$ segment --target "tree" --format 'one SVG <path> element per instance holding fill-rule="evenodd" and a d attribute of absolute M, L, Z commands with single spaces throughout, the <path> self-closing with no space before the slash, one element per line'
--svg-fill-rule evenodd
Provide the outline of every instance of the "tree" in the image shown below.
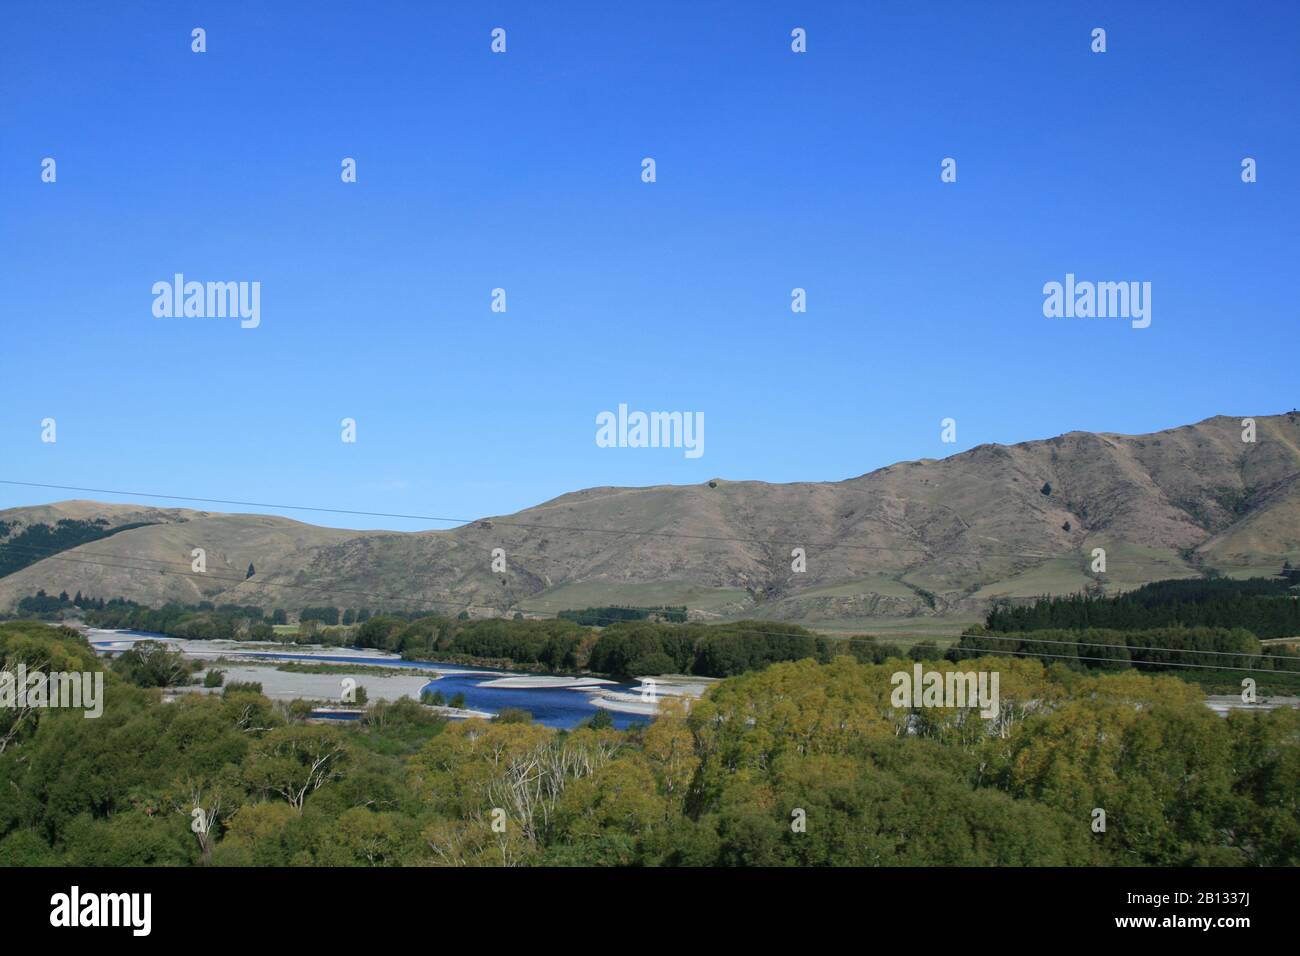
<path fill-rule="evenodd" d="M 922 661 L 939 660 L 942 656 L 935 641 L 922 641 L 913 645 L 908 654 L 913 661 Z"/>
<path fill-rule="evenodd" d="M 301 819 L 289 805 L 279 802 L 257 802 L 244 805 L 229 818 L 227 834 L 216 847 L 213 857 L 217 863 L 250 866 L 285 866 L 290 862 Z"/>
<path fill-rule="evenodd" d="M 505 724 L 512 723 L 520 723 L 529 724 L 533 722 L 532 714 L 528 711 L 521 708 L 507 707 L 501 709 L 495 718 L 493 718 L 493 723 Z M 460 705 L 453 704 L 453 706 L 463 706 L 463 699 Z"/>
<path fill-rule="evenodd" d="M 158 641 L 136 641 L 130 649 L 122 653 L 112 664 L 113 671 L 132 683 L 142 687 L 169 687 L 182 685 L 190 683 L 191 664 L 182 652 Z"/>
<path fill-rule="evenodd" d="M 340 622 L 340 613 L 338 607 L 307 607 L 300 612 L 300 621 L 305 622 L 309 620 L 315 620 L 330 626 L 337 626 Z"/>
<path fill-rule="evenodd" d="M 659 717 L 645 729 L 643 736 L 643 750 L 662 790 L 669 794 L 685 794 L 700 762 L 694 751 L 694 742 L 686 721 L 686 705 L 681 699 L 664 697 L 659 706 Z"/>
<path fill-rule="evenodd" d="M 609 848 L 611 844 L 622 851 L 606 862 L 628 864 L 635 860 L 635 841 L 657 827 L 662 827 L 669 817 L 667 800 L 659 791 L 652 773 L 643 760 L 623 759 L 607 761 L 588 772 L 577 774 L 564 787 L 555 808 L 553 826 L 559 843 L 585 845 L 589 848 Z"/>
<path fill-rule="evenodd" d="M 1094 807 L 1106 809 L 1108 828 L 1103 845 L 1117 862 L 1175 866 L 1185 860 L 1194 844 L 1215 844 L 1231 826 L 1233 761 L 1226 722 L 1203 706 L 1197 693 L 1172 695 L 1174 688 L 1192 688 L 1173 678 L 1147 678 L 1129 673 L 1090 680 L 1091 686 L 1076 689 L 1079 698 L 1040 718 L 1025 721 L 1019 733 L 1012 736 L 1004 767 L 1009 793 L 1061 809 L 1080 822 L 1088 819 Z M 1109 699 L 1089 698 L 1092 689 L 1106 692 Z"/>
<path fill-rule="evenodd" d="M 411 818 L 392 812 L 376 812 L 363 807 L 355 807 L 346 811 L 325 831 L 319 857 L 320 866 L 379 866 L 400 864 L 412 842 L 413 830 Z"/>
<path fill-rule="evenodd" d="M 0 625 L 0 688 L 7 683 L 11 689 L 20 665 L 30 673 L 95 673 L 103 670 L 103 665 L 80 633 L 64 627 L 53 628 L 40 623 L 16 622 Z M 29 696 L 25 695 L 21 703 L 11 695 L 0 709 L 0 754 L 4 753 L 7 747 L 23 739 L 43 722 L 52 711 L 33 702 Z"/>
<path fill-rule="evenodd" d="M 254 745 L 243 767 L 244 780 L 251 789 L 283 797 L 300 815 L 306 798 L 329 782 L 341 778 L 350 759 L 350 752 L 338 728 L 315 725 L 301 725 L 273 729 Z"/>
<path fill-rule="evenodd" d="M 174 782 L 169 791 L 168 797 L 174 811 L 188 818 L 190 830 L 198 841 L 202 860 L 205 864 L 211 861 L 212 848 L 217 837 L 222 831 L 223 822 L 239 807 L 241 792 L 237 786 L 233 786 L 230 778 L 236 775 L 236 768 L 228 767 L 215 779 L 187 776 Z"/>
<path fill-rule="evenodd" d="M 252 562 L 250 562 L 246 574 L 246 580 L 254 575 L 255 571 L 254 566 Z"/>

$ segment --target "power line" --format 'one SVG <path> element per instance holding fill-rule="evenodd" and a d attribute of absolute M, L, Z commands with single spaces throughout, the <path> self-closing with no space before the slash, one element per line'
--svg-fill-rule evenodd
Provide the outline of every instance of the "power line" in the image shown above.
<path fill-rule="evenodd" d="M 237 587 L 252 579 L 245 576 L 232 576 L 214 572 L 193 572 L 189 563 L 167 561 L 132 555 L 114 554 L 77 549 L 78 558 L 50 549 L 40 549 L 29 546 L 10 544 L 0 547 L 39 556 L 39 560 L 54 560 L 107 567 L 130 571 L 154 572 L 204 581 L 227 582 Z M 286 588 L 332 596 L 345 594 L 405 605 L 418 609 L 431 609 L 435 606 L 492 611 L 495 615 L 508 613 L 511 607 L 519 608 L 520 601 L 512 597 L 508 605 L 494 604 L 477 604 L 444 592 L 432 591 L 432 595 L 442 593 L 444 598 L 419 597 L 336 586 L 324 586 L 262 580 L 253 581 L 254 588 Z M 1170 653 L 1191 653 L 1246 657 L 1269 657 L 1273 655 L 1151 647 L 1132 647 L 1133 650 L 1146 650 Z M 1098 646 L 1092 642 L 1063 642 L 1020 637 L 1002 637 L 992 633 L 974 636 L 987 640 L 1020 641 L 1078 646 Z M 94 557 L 110 558 L 156 566 L 146 567 L 85 559 Z M 599 626 L 626 622 L 624 618 L 596 618 L 594 623 Z M 850 636 L 823 634 L 829 639 L 852 642 L 859 640 Z M 775 636 L 798 638 L 807 634 L 766 632 Z M 238 595 L 225 594 L 228 603 L 234 603 Z M 543 619 L 560 619 L 557 614 Z"/>
<path fill-rule="evenodd" d="M 968 651 L 971 655 L 1005 655 L 1049 659 L 1121 663 L 1134 667 L 1177 667 L 1216 671 L 1228 670 L 1272 675 L 1300 673 L 1296 671 L 1250 668 L 1191 663 L 1135 661 L 1130 658 L 1114 658 L 1028 652 L 989 648 L 964 648 L 955 643 L 952 649 Z M 159 568 L 142 568 L 54 555 L 50 559 L 137 571 L 234 581 L 241 583 L 245 580 L 203 572 L 171 571 Z M 464 610 L 471 608 L 501 612 L 500 607 L 460 602 L 448 602 L 417 598 L 405 598 L 395 595 L 379 595 L 372 592 L 352 591 L 357 594 L 416 605 L 445 604 Z M 1198 654 L 1244 658 L 1269 658 L 1274 660 L 1287 661 L 1274 655 L 1207 651 L 1184 648 L 1143 647 L 1123 645 L 1124 649 L 1157 651 L 1167 653 Z M 875 636 L 840 636 L 823 634 L 765 631 L 766 636 L 795 638 L 820 637 L 829 641 L 851 644 L 878 644 Z M 1100 646 L 1096 642 L 1040 640 L 1024 636 L 1003 637 L 991 634 L 972 635 L 977 638 L 1093 648 Z M 289 588 L 327 593 L 344 592 L 348 589 L 330 589 L 281 582 L 261 582 L 261 586 Z M 633 623 L 614 618 L 597 618 L 600 624 Z M 556 616 L 544 620 L 561 620 Z M 1022 632 L 1028 636 L 1034 632 Z"/>
<path fill-rule="evenodd" d="M 404 604 L 421 605 L 445 605 L 467 610 L 471 608 L 489 610 L 498 613 L 502 611 L 500 606 L 474 604 L 462 601 L 451 602 L 419 598 L 410 598 L 397 595 L 388 595 L 343 588 L 328 588 L 284 582 L 264 582 L 256 582 L 261 587 L 281 587 L 327 594 L 348 593 Z M 118 568 L 124 570 L 203 579 L 215 579 L 241 583 L 248 580 L 216 575 L 206 572 L 181 571 L 152 567 L 140 567 L 79 559 L 63 555 L 53 555 L 44 560 L 51 560 Z"/>
<path fill-rule="evenodd" d="M 495 518 L 470 518 L 382 512 L 325 507 L 109 489 L 0 479 L 0 484 L 77 492 L 261 508 L 280 511 L 287 510 L 446 523 L 462 526 L 503 527 L 566 533 L 621 535 L 689 540 L 818 548 L 824 550 L 849 550 L 920 553 L 933 557 L 954 556 L 1029 558 L 1048 560 L 1088 560 L 1082 553 L 1005 552 L 997 551 L 940 549 L 900 545 L 871 545 L 836 542 L 801 541 L 794 539 L 774 539 L 619 528 L 607 528 L 555 525 Z M 1129 562 L 1127 566 L 1170 566 L 1164 562 Z M 1250 564 L 1225 564 L 1224 567 L 1254 567 Z"/>
<path fill-rule="evenodd" d="M 134 567 L 102 563 L 102 566 L 130 570 L 166 572 L 166 568 L 189 569 L 170 572 L 182 576 L 192 576 L 198 579 L 231 582 L 237 586 L 251 580 L 248 576 L 233 576 L 211 571 L 194 572 L 191 562 L 163 560 L 124 554 L 106 554 L 102 552 L 83 550 L 78 546 L 74 552 L 79 556 L 101 557 L 146 563 L 162 567 Z M 351 593 L 409 603 L 428 599 L 383 594 L 340 587 L 336 588 L 260 580 L 253 582 L 256 587 L 291 587 L 318 591 L 324 593 Z M 62 557 L 71 549 L 43 551 L 29 546 L 0 544 L 0 551 L 7 547 L 13 550 L 42 555 L 39 560 L 75 560 L 70 557 Z M 497 606 L 467 604 L 462 600 L 444 592 L 433 592 L 447 594 L 448 600 L 441 603 L 500 610 Z M 100 564 L 94 561 L 79 561 L 88 564 Z"/>
<path fill-rule="evenodd" d="M 1127 659 L 1092 657 L 1078 657 L 1071 655 L 1054 655 L 993 649 L 979 652 L 995 655 L 1006 655 L 1069 660 L 1110 662 L 1126 664 L 1132 666 L 1143 664 L 1154 667 L 1175 667 L 1219 671 L 1236 671 L 1271 675 L 1284 674 L 1300 674 L 1300 671 L 1283 671 L 1225 666 L 1196 664 L 1175 662 L 1163 662 L 1156 664 L 1148 662 L 1136 662 Z"/>
<path fill-rule="evenodd" d="M 164 568 L 182 568 L 191 566 L 189 562 L 179 562 L 125 554 L 106 554 L 102 552 L 84 550 L 85 546 L 80 545 L 65 549 L 43 549 L 32 546 L 0 542 L 0 551 L 8 550 L 23 553 L 36 559 L 27 568 L 42 560 L 56 559 L 68 551 L 84 556 L 97 556 L 160 566 Z M 326 594 L 335 593 L 376 597 L 412 604 L 430 600 L 399 595 L 383 595 L 379 593 L 341 587 L 312 586 L 268 581 L 264 579 L 254 582 L 255 586 L 274 587 L 294 587 Z M 498 605 L 474 605 L 448 592 L 432 591 L 445 595 L 445 600 L 433 602 L 501 611 Z M 527 572 L 527 564 L 536 561 L 549 561 L 558 563 L 566 559 L 553 556 L 516 557 L 512 559 L 517 568 Z M 226 581 L 238 585 L 250 579 L 244 577 L 233 577 L 213 572 L 194 572 L 207 580 Z M 140 568 L 104 564 L 105 567 L 117 567 L 127 570 L 161 570 L 152 567 Z M 86 542 L 91 544 L 105 537 Z M 1164 566 L 1158 563 L 1148 567 Z M 92 561 L 82 561 L 91 564 L 97 563 Z M 66 557 L 61 560 L 73 560 Z M 520 602 L 515 600 L 512 605 Z"/>
<path fill-rule="evenodd" d="M 234 577 L 213 572 L 199 572 L 167 569 L 188 566 L 183 562 L 169 562 L 158 559 L 98 552 L 78 551 L 82 555 L 117 558 L 122 560 L 163 566 L 147 567 L 90 560 L 16 544 L 0 545 L 11 550 L 41 555 L 40 560 L 55 560 L 108 567 L 137 572 L 152 572 L 192 578 L 227 582 L 237 586 L 251 579 L 247 577 Z M 462 610 L 478 609 L 500 614 L 509 611 L 509 606 L 476 604 L 459 599 L 446 600 L 390 594 L 339 587 L 327 587 L 261 580 L 254 582 L 254 587 L 279 587 L 330 595 L 349 594 L 427 609 L 432 605 L 448 606 Z M 1133 664 L 1154 663 L 1115 658 L 1098 658 L 1063 655 L 1034 654 L 1029 652 L 992 649 L 980 649 L 988 653 L 1035 657 L 1098 661 Z M 980 639 L 1039 643 L 1083 647 L 1099 647 L 1095 642 L 1077 642 L 1042 640 L 1021 636 L 1002 636 L 988 633 L 974 636 Z M 1205 651 L 1184 648 L 1134 647 L 1128 649 L 1172 653 L 1261 658 L 1274 655 Z M 1165 662 L 1153 666 L 1176 666 L 1215 670 L 1245 670 L 1249 669 Z M 849 643 L 876 642 L 874 637 L 856 638 L 851 636 L 819 635 L 827 639 Z M 128 492 L 113 492 L 109 490 L 40 485 L 40 487 L 53 487 L 102 493 L 135 494 Z M 800 638 L 809 634 L 786 633 L 767 631 L 770 636 Z M 622 623 L 622 618 L 596 618 L 599 625 Z M 740 539 L 723 539 L 707 535 L 705 540 L 744 540 Z M 0 479 L 0 483 L 27 484 L 7 481 Z M 281 506 L 255 504 L 260 507 L 277 507 Z M 222 502 L 241 504 L 254 504 L 246 502 Z M 1261 673 L 1277 673 L 1277 671 L 1257 671 Z M 217 500 L 188 498 L 184 500 Z M 510 606 L 515 606 L 519 602 L 512 600 Z M 557 615 L 546 619 L 559 619 Z M 345 512 L 359 514 L 363 512 Z"/>
<path fill-rule="evenodd" d="M 72 550 L 79 555 L 99 556 L 168 567 L 190 567 L 190 562 L 156 559 L 138 555 L 114 554 L 85 550 L 87 546 L 114 536 L 110 534 L 69 548 L 39 548 L 34 546 L 0 542 L 0 554 L 6 550 L 23 553 L 36 559 L 24 567 L 30 567 L 42 560 L 53 559 Z M 535 577 L 529 570 L 528 565 L 538 562 L 558 564 L 571 562 L 559 556 L 541 555 L 516 556 L 509 559 L 518 571 L 526 572 Z M 407 604 L 425 600 L 398 596 L 385 596 L 356 589 L 317 587 L 319 593 L 352 593 L 364 596 L 380 596 L 387 600 L 397 600 Z M 204 577 L 211 580 L 229 581 L 237 585 L 244 582 L 246 578 L 236 578 L 222 575 L 215 572 L 203 572 Z M 454 604 L 463 600 L 448 592 L 432 591 L 446 595 L 446 600 L 442 603 Z M 270 587 L 291 585 L 263 580 L 254 581 L 254 585 Z M 463 606 L 500 610 L 498 606 L 467 604 Z M 1165 567 L 1160 562 L 1147 565 L 1138 564 L 1131 566 L 1150 567 Z M 129 570 L 155 570 L 152 568 L 125 568 Z M 292 587 L 309 588 L 305 584 Z M 906 587 L 911 587 L 905 582 L 900 582 Z M 500 572 L 491 572 L 494 577 Z"/>
<path fill-rule="evenodd" d="M 1190 648 L 1180 649 L 1130 645 L 1109 645 L 1096 642 L 1082 641 L 1076 642 L 1039 639 L 1032 636 L 1035 632 L 1008 632 L 1013 636 L 1000 636 L 989 632 L 978 634 L 966 635 L 979 640 L 1017 641 L 1025 643 L 1107 648 L 1175 653 L 1182 653 L 1234 657 L 1276 657 L 1276 655 L 1260 654 L 1252 654 L 1244 652 L 1220 652 Z M 1058 630 L 1071 630 L 1068 628 L 1061 628 Z"/>
<path fill-rule="evenodd" d="M 222 581 L 238 586 L 253 579 L 246 576 L 234 576 L 213 572 L 194 572 L 191 564 L 127 555 L 78 550 L 75 558 L 63 552 L 46 551 L 22 545 L 0 545 L 17 551 L 43 555 L 42 560 L 57 560 L 133 571 L 154 572 L 204 580 Z M 470 608 L 505 613 L 520 602 L 514 600 L 504 609 L 499 605 L 474 604 L 450 595 L 444 601 L 434 598 L 382 593 L 341 587 L 330 587 L 261 580 L 252 582 L 255 587 L 282 587 L 330 595 L 349 594 L 414 606 L 444 605 L 465 610 Z M 1023 636 L 1035 632 L 1006 632 L 1013 636 L 1002 636 L 994 631 L 971 636 L 983 640 L 1013 641 L 1086 647 L 1105 646 L 1092 642 L 1057 641 Z M 1220 652 L 1183 648 L 1144 647 L 1123 645 L 1131 650 L 1139 650 L 1238 657 L 1274 657 L 1266 654 L 1249 654 L 1245 652 Z M 143 567 L 85 559 L 89 557 L 113 558 L 125 561 L 143 562 L 162 567 Z M 623 618 L 599 618 L 595 622 L 599 626 L 626 622 Z M 795 638 L 808 635 L 791 632 L 766 632 L 772 635 Z M 830 639 L 853 642 L 861 639 L 833 635 L 823 635 Z M 556 615 L 545 619 L 561 619 Z"/>

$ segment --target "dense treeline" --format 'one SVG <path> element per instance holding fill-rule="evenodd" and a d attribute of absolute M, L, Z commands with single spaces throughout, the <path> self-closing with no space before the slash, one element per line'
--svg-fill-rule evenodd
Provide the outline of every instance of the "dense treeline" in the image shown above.
<path fill-rule="evenodd" d="M 93 627 L 147 631 L 194 640 L 275 640 L 274 628 L 264 618 L 264 612 L 258 607 L 229 604 L 215 605 L 209 601 L 192 605 L 170 604 L 154 609 L 120 598 L 115 598 L 96 608 L 86 610 L 85 621 Z"/>
<path fill-rule="evenodd" d="M 16 607 L 19 614 L 38 616 L 52 616 L 60 611 L 74 607 L 84 607 L 83 600 L 79 591 L 75 599 L 69 597 L 66 591 L 62 592 L 57 596 L 47 594 L 43 589 L 39 589 L 36 594 L 21 598 L 17 603 Z M 92 601 L 89 607 L 95 607 Z"/>
<path fill-rule="evenodd" d="M 902 654 L 898 648 L 864 636 L 847 641 L 822 636 L 794 625 L 777 622 L 750 621 L 719 625 L 623 622 L 595 631 L 566 620 L 523 620 L 490 619 L 471 621 L 432 616 L 409 622 L 388 615 L 371 619 L 356 630 L 355 644 L 401 654 L 409 659 L 475 659 L 536 666 L 540 669 L 565 671 L 586 670 L 621 678 L 665 674 L 723 677 L 785 661 L 811 657 L 824 662 L 836 654 L 848 653 L 874 662 Z"/>
<path fill-rule="evenodd" d="M 484 619 L 473 621 L 431 616 L 409 621 L 396 616 L 385 615 L 371 618 L 355 630 L 355 646 L 375 648 L 399 654 L 409 659 L 427 659 L 472 658 L 538 666 L 543 669 L 571 671 L 584 668 L 594 634 L 590 630 L 568 621 Z"/>
<path fill-rule="evenodd" d="M 672 623 L 681 623 L 687 621 L 687 607 L 681 606 L 637 607 L 619 606 L 609 606 L 590 607 L 578 610 L 560 610 L 556 616 L 586 626 L 601 626 L 626 621 L 660 620 Z"/>
<path fill-rule="evenodd" d="M 1254 635 L 1242 628 L 1188 627 L 1167 627 L 1147 630 L 1081 629 L 1045 629 L 1002 635 L 993 632 L 964 634 L 950 655 L 958 659 L 989 652 L 1019 655 L 1031 655 L 1108 670 L 1122 669 L 1133 666 L 1159 669 L 1172 666 L 1274 670 L 1300 674 L 1300 655 L 1286 647 L 1263 647 Z"/>
<path fill-rule="evenodd" d="M 140 522 L 110 527 L 106 519 L 98 518 L 92 520 L 60 519 L 53 525 L 42 523 L 28 525 L 16 534 L 11 534 L 13 525 L 0 521 L 0 563 L 0 578 L 33 564 L 53 554 L 124 531 L 148 525 L 151 522 Z"/>
<path fill-rule="evenodd" d="M 184 615 L 213 614 L 255 622 L 264 620 L 273 625 L 286 625 L 289 621 L 288 612 L 280 607 L 267 614 L 262 608 L 228 603 L 219 605 L 207 601 L 190 604 L 172 603 L 162 608 L 153 609 L 121 597 L 108 600 L 78 593 L 72 598 L 65 591 L 57 596 L 47 594 L 42 588 L 36 594 L 19 599 L 15 609 L 24 616 L 59 617 L 59 612 L 74 610 L 107 612 L 93 616 L 92 625 L 103 627 L 128 627 L 165 633 Z M 366 608 L 306 607 L 299 612 L 299 621 L 329 626 L 349 626 L 367 621 L 377 612 L 407 620 L 434 615 L 434 611 L 410 611 L 374 612 Z M 237 631 L 240 623 L 236 621 L 231 624 Z"/>
<path fill-rule="evenodd" d="M 19 610 L 25 613 L 41 613 L 75 606 L 87 610 L 86 620 L 91 626 L 153 631 L 171 636 L 195 639 L 279 640 L 341 645 L 349 631 L 321 630 L 322 626 L 350 626 L 370 619 L 373 613 L 368 609 L 324 607 L 303 608 L 300 614 L 301 627 L 297 634 L 278 635 L 272 626 L 288 624 L 288 614 L 284 609 L 276 608 L 268 615 L 261 607 L 205 602 L 188 605 L 172 603 L 156 610 L 119 597 L 106 602 L 102 599 L 82 599 L 79 592 L 75 601 L 26 598 L 19 602 Z M 404 619 L 413 619 L 433 612 L 393 612 Z"/>
<path fill-rule="evenodd" d="M 1022 659 L 988 658 L 962 668 L 995 666 L 1002 677 L 999 715 L 985 720 L 972 710 L 926 708 L 925 719 L 890 704 L 894 661 L 872 666 L 839 654 L 829 663 L 791 661 L 722 681 L 686 713 L 670 700 L 651 725 L 628 731 L 586 728 L 564 733 L 524 721 L 446 723 L 412 701 L 371 705 L 364 719 L 347 728 L 303 722 L 304 708 L 277 705 L 245 687 L 163 703 L 161 695 L 109 673 L 103 717 L 89 720 L 72 710 L 27 711 L 0 748 L 0 865 L 1017 865 L 1298 865 L 1300 857 L 1300 712 L 1288 709 L 1218 718 L 1180 680 L 1134 673 L 1090 674 Z M 100 665 L 78 634 L 34 624 L 0 625 L 0 651 L 5 661 L 93 670 Z M 1095 807 L 1107 813 L 1104 832 L 1093 832 Z"/>
<path fill-rule="evenodd" d="M 797 626 L 774 622 L 751 622 L 723 625 L 662 625 L 641 622 L 615 625 L 603 630 L 592 650 L 590 666 L 592 670 L 622 677 L 672 673 L 714 677 L 729 676 L 779 661 L 809 657 L 824 661 L 829 659 L 831 652 L 829 640 Z"/>
<path fill-rule="evenodd" d="M 338 607 L 309 607 L 302 609 L 299 617 L 300 621 L 315 620 L 327 625 L 339 625 L 341 616 Z"/>
<path fill-rule="evenodd" d="M 775 662 L 812 658 L 824 663 L 841 653 L 870 663 L 904 655 L 899 646 L 864 635 L 845 639 L 826 636 L 783 622 L 747 621 L 726 624 L 668 623 L 647 620 L 625 621 L 597 629 L 564 619 L 451 618 L 429 613 L 352 614 L 357 623 L 325 630 L 321 621 L 349 619 L 336 608 L 304 609 L 303 623 L 296 634 L 278 634 L 259 608 L 203 602 L 195 605 L 170 604 L 155 610 L 117 597 L 107 602 L 85 601 L 85 619 L 90 626 L 147 631 L 194 640 L 250 640 L 321 643 L 379 649 L 415 659 L 566 672 L 589 671 L 621 678 L 666 674 L 725 677 L 761 668 Z M 276 610 L 269 621 L 282 622 L 285 612 Z M 931 643 L 917 649 L 937 651 Z"/>
<path fill-rule="evenodd" d="M 825 664 L 836 655 L 847 654 L 864 661 L 877 662 L 903 654 L 896 645 L 878 643 L 875 638 L 866 635 L 845 639 L 829 637 L 780 621 L 744 621 L 718 625 L 667 625 L 642 622 L 616 625 L 603 629 L 591 652 L 590 669 L 620 677 L 673 673 L 712 677 L 725 677 L 759 669 L 773 663 L 811 658 Z"/>
<path fill-rule="evenodd" d="M 1236 580 L 1221 578 L 1158 581 L 1112 597 L 1084 594 L 1056 597 L 1042 597 L 1027 605 L 1003 605 L 992 608 L 985 622 L 989 630 L 1003 632 L 1093 628 L 1120 630 L 1146 630 L 1181 625 L 1188 627 L 1244 628 L 1260 639 L 1300 636 L 1300 592 L 1296 592 L 1297 574 L 1287 565 L 1282 576 Z"/>

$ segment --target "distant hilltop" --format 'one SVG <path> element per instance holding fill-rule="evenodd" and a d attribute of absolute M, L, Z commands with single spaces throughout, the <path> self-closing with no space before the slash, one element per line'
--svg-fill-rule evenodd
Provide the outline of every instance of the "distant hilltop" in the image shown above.
<path fill-rule="evenodd" d="M 1020 598 L 1092 588 L 1125 589 L 1156 579 L 1218 573 L 1236 576 L 1276 572 L 1285 558 L 1300 565 L 1300 412 L 1251 419 L 1224 416 L 1142 436 L 1081 432 L 1012 445 L 986 444 L 945 459 L 902 462 L 845 481 L 778 484 L 720 479 L 697 485 L 585 489 L 508 516 L 497 516 L 450 530 L 407 533 L 327 529 L 282 517 L 80 501 L 0 510 L 0 609 L 38 591 L 128 598 L 151 605 L 208 601 L 290 609 L 325 606 L 466 613 L 472 617 L 553 615 L 561 610 L 605 605 L 684 606 L 690 619 L 772 618 L 832 629 L 906 626 L 975 619 L 997 598 Z M 194 549 L 203 549 L 206 571 L 193 572 Z"/>

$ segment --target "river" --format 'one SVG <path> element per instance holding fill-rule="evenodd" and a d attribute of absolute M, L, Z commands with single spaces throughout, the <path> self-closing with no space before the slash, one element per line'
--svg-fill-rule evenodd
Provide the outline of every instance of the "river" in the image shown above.
<path fill-rule="evenodd" d="M 542 675 L 465 666 L 404 660 L 398 656 L 368 649 L 334 649 L 333 653 L 314 649 L 280 650 L 279 645 L 185 640 L 148 632 L 89 629 L 87 638 L 99 654 L 116 654 L 138 640 L 153 640 L 179 647 L 190 658 L 209 661 L 218 658 L 249 663 L 299 661 L 310 663 L 352 664 L 426 670 L 440 674 L 419 689 L 440 692 L 448 702 L 459 693 L 464 693 L 466 709 L 496 713 L 507 707 L 528 711 L 536 722 L 556 728 L 572 728 L 595 715 L 599 709 L 594 702 L 602 694 L 634 694 L 640 691 L 640 682 L 601 682 L 597 687 L 578 688 L 571 686 L 535 687 L 483 686 L 503 678 L 521 679 L 546 678 L 560 682 L 583 680 L 565 675 Z M 277 699 L 316 698 L 322 695 L 309 688 L 309 675 L 280 671 L 262 665 L 255 679 L 262 680 L 266 694 Z M 651 716 L 608 711 L 618 729 L 652 720 Z M 360 672 L 354 676 L 359 685 L 366 686 L 372 700 L 385 696 L 419 696 L 411 693 L 379 695 L 372 689 L 373 675 Z M 330 676 L 336 680 L 349 676 L 343 670 Z"/>

